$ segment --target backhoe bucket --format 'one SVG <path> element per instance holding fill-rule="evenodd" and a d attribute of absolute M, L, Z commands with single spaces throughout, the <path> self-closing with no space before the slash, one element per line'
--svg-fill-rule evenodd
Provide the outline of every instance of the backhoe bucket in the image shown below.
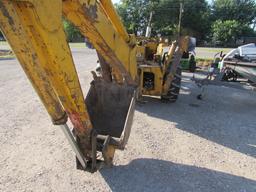
<path fill-rule="evenodd" d="M 92 124 L 97 136 L 97 151 L 102 151 L 103 156 L 105 161 L 107 160 L 104 156 L 104 149 L 108 146 L 99 147 L 99 144 L 106 145 L 110 146 L 115 149 L 124 149 L 129 137 L 135 108 L 135 87 L 126 85 L 120 85 L 116 83 L 111 83 L 104 81 L 100 79 L 92 81 L 91 86 L 85 101 Z"/>

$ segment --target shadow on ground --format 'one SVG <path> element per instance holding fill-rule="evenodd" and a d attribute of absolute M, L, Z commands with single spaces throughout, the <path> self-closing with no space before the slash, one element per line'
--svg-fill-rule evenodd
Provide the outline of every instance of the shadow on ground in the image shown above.
<path fill-rule="evenodd" d="M 255 109 L 256 107 L 256 102 L 255 98 L 256 94 L 248 91 L 222 87 L 212 86 L 207 89 L 207 95 L 205 99 L 201 101 L 196 99 L 199 90 L 196 90 L 196 86 L 192 83 L 186 80 L 182 83 L 187 93 L 181 93 L 177 102 L 175 103 L 161 103 L 159 99 L 150 97 L 145 97 L 146 103 L 147 104 L 137 105 L 136 109 L 152 117 L 159 118 L 176 124 L 176 128 L 183 130 L 219 144 L 229 148 L 253 157 L 256 157 L 256 123 L 255 119 L 256 113 Z"/>
<path fill-rule="evenodd" d="M 251 192 L 256 191 L 256 181 L 251 180 L 221 172 L 215 171 L 209 169 L 186 165 L 178 164 L 166 161 L 154 159 L 138 159 L 131 161 L 128 165 L 120 166 L 116 166 L 110 169 L 104 169 L 100 171 L 103 177 L 110 187 L 113 192 L 117 192 L 130 191 L 135 192 L 150 191 L 155 192 L 164 191 L 185 192 L 189 191 L 206 192 L 210 191 L 229 192 L 244 192 L 242 191 Z"/>

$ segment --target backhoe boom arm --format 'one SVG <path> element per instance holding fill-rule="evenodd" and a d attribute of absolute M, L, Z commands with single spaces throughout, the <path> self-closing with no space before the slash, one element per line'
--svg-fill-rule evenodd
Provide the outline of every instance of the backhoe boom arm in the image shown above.
<path fill-rule="evenodd" d="M 128 92 L 132 97 L 132 92 L 119 86 L 126 85 L 135 85 L 137 70 L 135 41 L 133 37 L 127 34 L 110 0 L 45 0 L 0 0 L 0 27 L 13 50 L 23 69 L 40 98 L 55 125 L 64 125 L 64 133 L 70 137 L 69 131 L 66 127 L 67 118 L 70 119 L 74 127 L 79 147 L 80 148 L 76 148 L 74 139 L 70 138 L 71 144 L 73 143 L 77 155 L 82 155 L 88 161 L 96 162 L 96 148 L 95 141 L 97 134 L 94 129 L 87 106 L 82 91 L 69 46 L 67 42 L 62 22 L 63 16 L 70 20 L 93 45 L 97 51 L 102 62 L 109 67 L 105 68 L 110 75 L 110 83 L 117 83 L 119 87 L 107 84 L 101 84 L 105 86 L 112 86 L 112 92 L 120 95 L 120 92 Z M 113 155 L 113 150 L 105 147 L 105 158 L 107 153 Z M 81 159 L 79 158 L 80 163 L 85 166 Z M 102 83 L 98 82 L 95 87 Z"/>

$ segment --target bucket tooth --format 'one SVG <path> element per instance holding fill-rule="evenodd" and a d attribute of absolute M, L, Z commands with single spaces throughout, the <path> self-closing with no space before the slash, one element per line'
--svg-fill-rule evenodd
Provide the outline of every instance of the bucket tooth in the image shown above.
<path fill-rule="evenodd" d="M 92 160 L 87 162 L 88 166 L 88 171 L 93 172 L 99 169 L 103 166 L 111 166 L 115 151 L 115 149 L 119 149 L 123 150 L 129 138 L 135 107 L 135 97 L 136 87 L 127 85 L 122 85 L 115 83 L 111 82 L 107 82 L 99 78 L 91 82 L 91 86 L 85 101 L 88 111 L 93 127 L 94 136 L 91 137 L 92 151 Z M 81 168 L 78 161 L 77 167 Z M 96 151 L 96 154 L 93 152 Z"/>

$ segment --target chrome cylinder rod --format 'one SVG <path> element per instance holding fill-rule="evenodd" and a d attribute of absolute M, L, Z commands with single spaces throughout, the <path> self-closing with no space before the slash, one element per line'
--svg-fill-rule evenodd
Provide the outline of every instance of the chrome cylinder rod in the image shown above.
<path fill-rule="evenodd" d="M 79 148 L 76 141 L 75 140 L 72 133 L 71 132 L 67 124 L 63 124 L 65 125 L 60 125 L 62 130 L 64 133 L 64 134 L 68 140 L 70 145 L 71 145 L 72 148 L 76 155 L 78 160 L 84 169 L 87 167 L 87 164 L 84 158 L 82 153 Z"/>

